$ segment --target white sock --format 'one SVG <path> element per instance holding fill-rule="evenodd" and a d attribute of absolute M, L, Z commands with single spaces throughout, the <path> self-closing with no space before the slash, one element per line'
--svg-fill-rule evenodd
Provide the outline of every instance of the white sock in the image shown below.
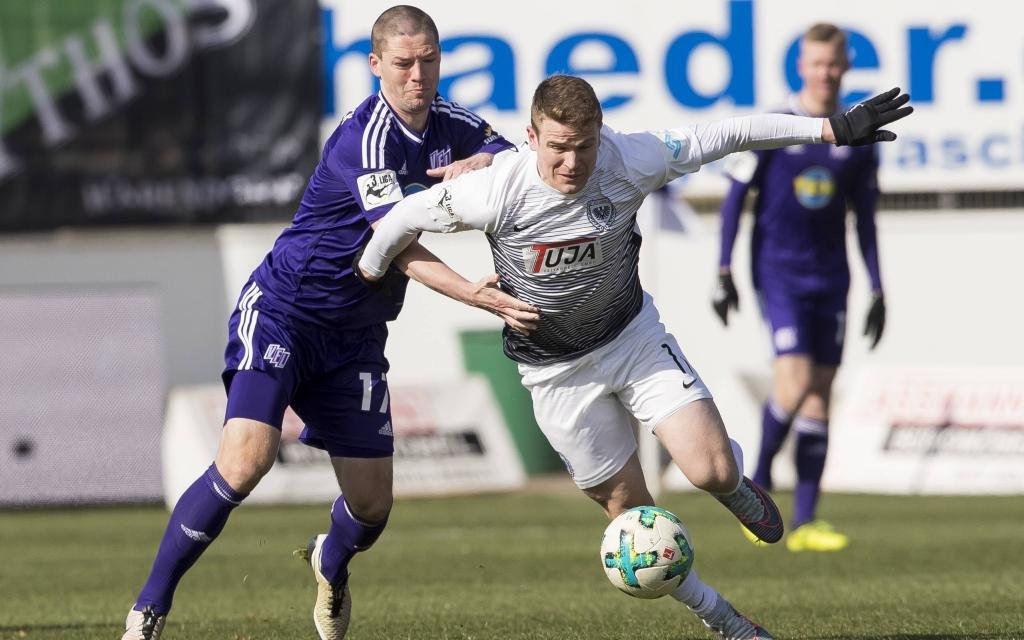
<path fill-rule="evenodd" d="M 713 610 L 718 601 L 719 595 L 717 591 L 699 579 L 696 570 L 691 568 L 690 572 L 675 591 L 671 594 L 674 599 L 688 606 L 690 610 L 700 617 L 703 618 Z"/>

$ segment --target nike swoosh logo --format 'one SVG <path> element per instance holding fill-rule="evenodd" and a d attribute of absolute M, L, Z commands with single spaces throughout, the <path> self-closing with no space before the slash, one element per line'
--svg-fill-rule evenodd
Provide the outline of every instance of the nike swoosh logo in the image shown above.
<path fill-rule="evenodd" d="M 532 225 L 537 223 L 532 223 L 534 224 L 519 226 L 521 225 L 513 224 L 513 231 L 516 232 L 520 232 L 528 228 L 534 226 Z"/>
<path fill-rule="evenodd" d="M 688 371 L 680 362 L 668 344 L 663 344 L 660 346 L 665 349 L 679 369 L 686 375 L 691 376 L 690 384 L 683 383 L 684 389 L 688 389 L 696 383 L 696 378 L 691 371 Z"/>

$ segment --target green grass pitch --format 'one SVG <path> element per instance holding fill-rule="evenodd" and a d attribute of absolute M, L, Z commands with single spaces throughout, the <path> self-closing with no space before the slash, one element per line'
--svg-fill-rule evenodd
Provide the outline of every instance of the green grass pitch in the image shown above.
<path fill-rule="evenodd" d="M 837 554 L 792 554 L 781 545 L 757 549 L 744 540 L 732 516 L 704 494 L 671 494 L 660 503 L 681 516 L 691 530 L 699 574 L 780 638 L 877 640 L 1024 639 L 1024 497 L 927 498 L 829 495 L 823 503 L 823 514 L 853 536 L 853 546 Z M 598 549 L 605 522 L 598 508 L 580 494 L 559 490 L 543 493 L 398 501 L 387 532 L 370 552 L 357 556 L 352 565 L 354 616 L 349 639 L 689 640 L 711 637 L 692 614 L 670 599 L 636 601 L 614 590 L 601 572 Z M 119 638 L 123 618 L 147 572 L 167 516 L 162 507 L 0 511 L 0 639 Z M 270 507 L 244 506 L 233 515 L 224 533 L 183 581 L 163 638 L 241 640 L 315 638 L 310 613 L 315 588 L 308 567 L 291 552 L 315 532 L 325 530 L 329 510 L 323 506 Z M 782 494 L 780 504 L 788 512 L 789 496 Z"/>

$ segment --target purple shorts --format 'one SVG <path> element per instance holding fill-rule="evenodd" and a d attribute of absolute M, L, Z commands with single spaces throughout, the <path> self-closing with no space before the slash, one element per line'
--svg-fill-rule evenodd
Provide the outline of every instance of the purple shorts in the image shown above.
<path fill-rule="evenodd" d="M 229 339 L 225 354 L 225 369 L 222 375 L 228 398 L 225 420 L 237 417 L 256 420 L 280 428 L 286 407 L 290 405 L 305 425 L 300 438 L 304 443 L 325 450 L 333 457 L 390 457 L 394 452 L 389 395 L 386 377 L 389 365 L 383 353 L 388 332 L 385 323 L 352 330 L 331 330 L 305 323 L 290 321 L 266 304 L 256 284 L 250 280 L 243 289 L 238 304 L 229 321 Z"/>
<path fill-rule="evenodd" d="M 795 292 L 777 287 L 762 287 L 758 292 L 762 314 L 769 326 L 775 356 L 794 354 L 809 355 L 816 364 L 838 366 L 840 362 L 844 345 L 847 293 L 845 289 L 831 291 L 808 293 Z"/>

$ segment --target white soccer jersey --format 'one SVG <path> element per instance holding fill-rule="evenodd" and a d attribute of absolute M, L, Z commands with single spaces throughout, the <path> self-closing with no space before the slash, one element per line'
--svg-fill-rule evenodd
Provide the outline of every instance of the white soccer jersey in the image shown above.
<path fill-rule="evenodd" d="M 640 310 L 643 296 L 638 274 L 640 238 L 635 216 L 645 196 L 670 181 L 732 151 L 788 143 L 820 141 L 821 120 L 772 115 L 730 119 L 713 125 L 625 134 L 603 127 L 594 172 L 579 193 L 566 195 L 544 183 L 537 170 L 537 154 L 524 146 L 520 153 L 500 153 L 489 168 L 474 171 L 405 199 L 384 218 L 367 248 L 360 266 L 373 275 L 381 275 L 389 262 L 421 230 L 448 232 L 476 229 L 487 233 L 495 265 L 505 291 L 543 310 L 538 329 L 527 336 L 506 330 L 504 351 L 515 361 L 532 364 L 547 364 L 576 358 L 613 340 Z"/>

